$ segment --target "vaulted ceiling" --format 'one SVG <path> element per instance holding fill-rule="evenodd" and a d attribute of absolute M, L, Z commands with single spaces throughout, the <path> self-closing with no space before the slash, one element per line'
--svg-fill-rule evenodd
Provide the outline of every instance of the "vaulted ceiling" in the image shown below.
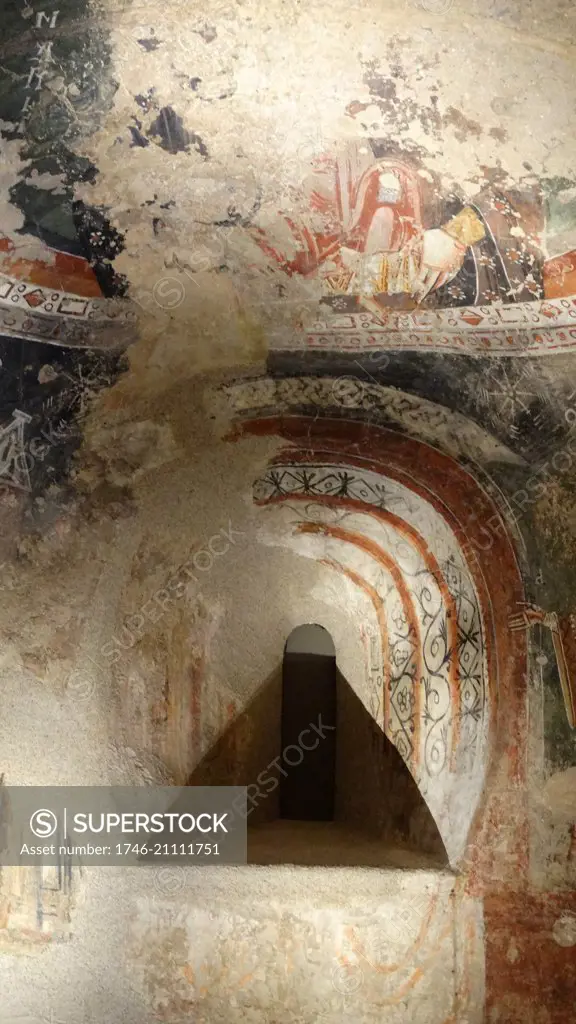
<path fill-rule="evenodd" d="M 187 6 L 65 0 L 57 5 L 9 4 L 5 13 L 0 82 L 3 163 L 0 178 L 0 321 L 1 343 L 0 406 L 3 428 L 29 437 L 43 428 L 66 439 L 34 462 L 34 488 L 67 475 L 92 398 L 115 389 L 103 405 L 128 420 L 141 417 L 141 404 L 181 401 L 187 382 L 202 371 L 223 375 L 326 376 L 337 382 L 331 404 L 343 416 L 379 418 L 373 388 L 391 387 L 466 417 L 504 451 L 503 463 L 527 467 L 559 450 L 571 433 L 576 331 L 576 183 L 573 7 L 562 0 L 535 8 L 492 0 L 407 0 L 398 6 L 369 3 L 232 3 L 208 0 L 199 14 Z M 14 473 L 5 443 L 3 479 L 28 486 L 31 465 Z M 349 381 L 361 381 L 361 400 L 349 392 Z"/>

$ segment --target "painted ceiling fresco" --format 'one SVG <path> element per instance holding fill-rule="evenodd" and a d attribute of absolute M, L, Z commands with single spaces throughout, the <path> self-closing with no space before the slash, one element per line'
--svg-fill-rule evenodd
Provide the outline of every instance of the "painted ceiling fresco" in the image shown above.
<path fill-rule="evenodd" d="M 576 403 L 576 168 L 569 140 L 574 115 L 564 99 L 542 139 L 542 112 L 530 90 L 534 69 L 520 54 L 513 74 L 498 62 L 520 25 L 505 10 L 497 14 L 503 35 L 494 41 L 491 87 L 476 88 L 477 42 L 465 36 L 468 11 L 459 30 L 460 80 L 454 82 L 451 46 L 429 41 L 438 23 L 426 6 L 406 9 L 412 37 L 393 18 L 386 38 L 367 41 L 369 18 L 358 12 L 348 27 L 358 47 L 335 83 L 318 77 L 314 102 L 304 97 L 303 84 L 318 59 L 326 74 L 339 49 L 294 44 L 305 37 L 306 20 L 289 19 L 284 40 L 270 15 L 265 45 L 250 37 L 250 15 L 215 3 L 212 16 L 179 24 L 175 10 L 147 19 L 146 8 L 75 0 L 38 5 L 12 0 L 5 9 L 0 76 L 1 167 L 0 198 L 0 478 L 9 492 L 68 494 L 70 471 L 93 403 L 138 362 L 161 386 L 176 375 L 262 361 L 273 379 L 295 379 L 290 407 L 375 422 L 399 421 L 382 389 L 398 389 L 418 404 L 414 417 L 442 431 L 440 408 L 467 418 L 494 440 L 488 460 L 495 483 L 513 496 L 533 480 L 532 466 L 562 455 L 571 439 Z M 540 88 L 546 102 L 568 94 L 572 79 L 561 47 L 548 62 L 553 34 L 542 13 Z M 553 572 L 530 595 L 568 613 L 571 598 Z M 554 463 L 561 500 L 570 503 L 569 487 Z M 328 396 L 319 397 L 314 378 L 331 380 Z M 292 60 L 293 80 L 284 82 L 284 61 Z M 527 553 L 534 542 L 527 527 L 524 542 Z"/>
<path fill-rule="evenodd" d="M 2 332 L 9 336 L 38 339 L 70 346 L 118 347 L 128 328 L 119 306 L 105 300 L 125 294 L 127 284 L 114 272 L 111 261 L 121 247 L 121 236 L 110 226 L 103 210 L 92 209 L 74 197 L 74 184 L 90 181 L 97 169 L 74 151 L 79 139 L 96 128 L 99 116 L 107 109 L 117 87 L 111 78 L 110 53 L 105 33 L 91 22 L 80 31 L 76 19 L 82 16 L 82 5 L 67 3 L 54 9 L 8 4 L 4 14 L 3 71 L 0 92 L 3 145 L 3 218 L 0 245 Z M 71 35 L 61 29 L 69 22 Z"/>
<path fill-rule="evenodd" d="M 497 181 L 468 200 L 460 191 L 443 196 L 438 181 L 408 153 L 391 154 L 388 144 L 371 139 L 349 145 L 342 155 L 319 159 L 306 185 L 299 214 L 282 213 L 293 236 L 292 256 L 270 247 L 271 254 L 286 272 L 319 277 L 326 303 L 338 310 L 368 309 L 377 315 L 387 309 L 439 308 L 521 302 L 572 295 L 575 287 L 576 250 L 545 260 L 543 242 L 546 224 L 540 187 L 509 191 Z"/>
<path fill-rule="evenodd" d="M 568 379 L 550 363 L 532 364 L 530 358 L 571 352 L 576 340 L 576 180 L 568 142 L 571 122 L 563 103 L 544 140 L 534 137 L 542 114 L 529 92 L 530 68 L 520 57 L 515 77 L 492 63 L 493 85 L 480 100 L 463 78 L 464 100 L 457 106 L 448 45 L 429 48 L 419 6 L 407 11 L 417 42 L 397 31 L 369 47 L 361 17 L 356 28 L 363 43 L 335 90 L 317 82 L 318 103 L 294 105 L 272 74 L 269 46 L 240 55 L 250 23 L 224 4 L 178 33 L 175 12 L 163 14 L 162 26 L 147 22 L 145 8 L 70 1 L 35 6 L 15 0 L 6 7 L 0 81 L 2 148 L 0 267 L 0 325 L 9 368 L 33 342 L 73 351 L 118 353 L 142 337 L 167 350 L 156 362 L 181 364 L 192 346 L 194 367 L 243 363 L 268 355 L 274 373 L 306 363 L 307 370 L 370 375 L 462 409 L 518 449 L 545 451 L 563 430 Z M 560 51 L 554 66 L 540 76 L 543 95 L 558 97 L 567 71 Z M 299 83 L 314 63 L 314 49 L 304 46 L 293 67 Z M 502 33 L 498 53 L 519 25 L 499 10 Z M 18 410 L 36 417 L 37 397 L 31 414 L 23 383 Z M 47 365 L 62 358 L 50 348 L 36 348 Z M 530 130 L 522 131 L 519 115 L 531 101 Z M 286 54 L 301 29 L 290 21 Z M 243 141 L 233 133 L 235 123 L 246 127 Z M 470 40 L 461 52 L 474 59 Z M 455 383 L 463 372 L 471 386 Z M 473 362 L 450 362 L 454 354 Z"/>
<path fill-rule="evenodd" d="M 312 351 L 331 350 L 362 352 L 387 348 L 506 355 L 546 353 L 571 348 L 575 339 L 576 249 L 562 250 L 576 227 L 569 209 L 573 193 L 556 182 L 535 183 L 533 174 L 512 186 L 501 174 L 487 175 L 471 199 L 458 184 L 449 194 L 415 154 L 399 151 L 387 140 L 369 138 L 350 142 L 343 151 L 318 157 L 298 196 L 298 210 L 280 211 L 280 219 L 267 233 L 256 227 L 255 236 L 262 249 L 289 276 L 297 274 L 317 285 L 321 307 L 316 318 L 304 322 L 303 345 Z M 549 211 L 565 204 L 561 236 Z"/>

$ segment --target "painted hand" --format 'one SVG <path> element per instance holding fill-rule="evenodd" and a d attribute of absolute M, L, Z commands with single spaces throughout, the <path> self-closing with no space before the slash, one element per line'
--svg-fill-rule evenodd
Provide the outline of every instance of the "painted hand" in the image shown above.
<path fill-rule="evenodd" d="M 544 625 L 547 613 L 542 609 L 535 605 L 524 602 L 518 602 L 522 610 L 515 614 L 509 615 L 508 624 L 510 630 L 515 631 L 526 629 L 535 624 L 540 623 Z"/>
<path fill-rule="evenodd" d="M 418 302 L 422 301 L 432 290 L 440 287 L 456 275 L 462 266 L 466 252 L 466 246 L 440 228 L 425 230 L 423 238 L 422 263 L 420 273 L 413 290 L 414 296 Z"/>

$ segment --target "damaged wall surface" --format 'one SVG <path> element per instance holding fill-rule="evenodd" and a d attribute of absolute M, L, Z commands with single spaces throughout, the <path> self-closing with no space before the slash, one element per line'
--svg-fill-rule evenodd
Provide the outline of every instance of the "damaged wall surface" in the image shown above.
<path fill-rule="evenodd" d="M 394 5 L 210 0 L 202 7 L 67 0 L 43 6 L 7 4 L 0 60 L 0 637 L 0 797 L 3 785 L 249 785 L 254 857 L 240 868 L 0 870 L 0 1020 L 148 1022 L 419 1022 L 429 1024 L 567 1024 L 576 999 L 576 149 L 574 11 L 562 0 L 538 7 L 471 0 L 410 0 Z M 278 796 L 257 780 L 279 756 L 279 698 L 285 640 L 303 622 L 326 628 L 335 645 L 340 694 L 337 823 L 333 853 L 278 821 Z"/>

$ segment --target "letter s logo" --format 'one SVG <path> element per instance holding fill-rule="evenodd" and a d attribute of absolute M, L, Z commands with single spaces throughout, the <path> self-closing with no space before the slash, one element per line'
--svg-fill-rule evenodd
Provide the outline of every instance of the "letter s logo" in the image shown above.
<path fill-rule="evenodd" d="M 41 809 L 33 813 L 30 820 L 30 826 L 31 830 L 37 837 L 44 838 L 50 837 L 55 833 L 58 824 L 56 816 L 51 810 Z"/>
<path fill-rule="evenodd" d="M 183 302 L 185 295 L 185 288 L 182 282 L 178 279 L 174 277 L 163 277 L 156 282 L 152 291 L 153 296 L 157 304 L 163 309 L 172 309 L 177 307 Z"/>

